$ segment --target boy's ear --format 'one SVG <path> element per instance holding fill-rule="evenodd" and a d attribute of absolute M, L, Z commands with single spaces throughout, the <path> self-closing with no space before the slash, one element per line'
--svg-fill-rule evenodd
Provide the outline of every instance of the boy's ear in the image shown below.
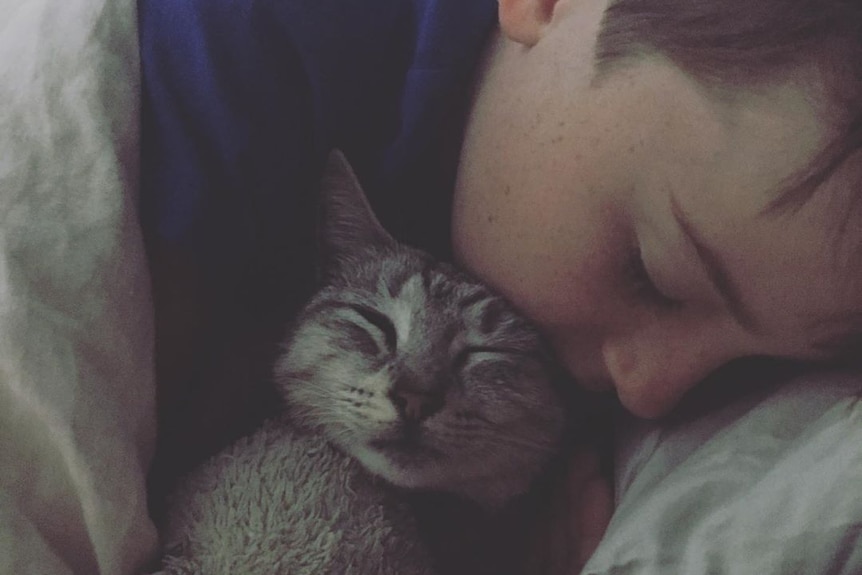
<path fill-rule="evenodd" d="M 538 42 L 546 25 L 551 21 L 554 8 L 558 0 L 498 0 L 498 15 L 501 29 L 508 38 L 525 46 L 532 46 Z"/>
<path fill-rule="evenodd" d="M 325 267 L 335 265 L 359 251 L 370 246 L 388 244 L 394 241 L 381 225 L 374 214 L 355 174 L 341 151 L 335 150 L 329 155 L 321 185 L 321 214 L 322 218 L 320 232 L 324 263 Z"/>

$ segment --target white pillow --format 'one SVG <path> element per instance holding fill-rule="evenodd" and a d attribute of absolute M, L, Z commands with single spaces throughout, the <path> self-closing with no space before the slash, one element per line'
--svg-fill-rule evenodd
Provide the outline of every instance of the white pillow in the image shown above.
<path fill-rule="evenodd" d="M 617 510 L 605 537 L 583 573 L 594 575 L 725 575 L 800 575 L 805 574 L 858 575 L 862 570 L 862 377 L 848 372 L 801 376 L 780 386 L 756 392 L 706 416 L 661 425 L 639 422 L 622 415 L 619 429 L 622 434 L 617 463 Z"/>
<path fill-rule="evenodd" d="M 156 532 L 147 515 L 144 483 L 155 437 L 152 318 L 148 277 L 136 216 L 139 84 L 135 1 L 127 0 L 0 0 L 0 462 L 0 573 L 116 575 L 138 572 L 155 550 Z"/>

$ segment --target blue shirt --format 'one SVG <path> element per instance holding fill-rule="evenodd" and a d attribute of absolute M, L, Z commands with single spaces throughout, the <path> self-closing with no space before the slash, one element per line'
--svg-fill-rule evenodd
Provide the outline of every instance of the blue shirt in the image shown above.
<path fill-rule="evenodd" d="M 326 152 L 333 147 L 343 148 L 384 220 L 390 222 L 397 236 L 428 243 L 425 234 L 436 239 L 446 219 L 428 221 L 448 213 L 455 157 L 445 157 L 450 130 L 459 128 L 472 72 L 496 14 L 496 1 L 490 0 L 139 0 L 143 85 L 143 176 L 142 217 L 145 230 L 166 242 L 209 252 L 215 246 L 241 252 L 269 233 L 278 236 L 298 207 L 298 197 L 314 187 Z"/>

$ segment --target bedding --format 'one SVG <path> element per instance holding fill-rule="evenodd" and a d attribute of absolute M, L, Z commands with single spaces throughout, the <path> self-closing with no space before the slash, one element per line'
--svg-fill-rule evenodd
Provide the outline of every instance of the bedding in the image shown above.
<path fill-rule="evenodd" d="M 135 3 L 131 0 L 0 0 L 0 463 L 0 574 L 138 574 L 156 551 L 157 536 L 146 510 L 145 478 L 155 437 L 152 308 L 137 213 L 139 84 Z M 708 413 L 684 413 L 673 421 L 646 424 L 620 414 L 617 459 L 617 511 L 605 537 L 584 573 L 602 575 L 862 573 L 862 378 L 857 374 L 838 372 L 800 376 L 779 386 L 768 386 Z"/>
<path fill-rule="evenodd" d="M 676 420 L 659 424 L 639 421 L 621 414 L 617 427 L 620 437 L 617 453 L 616 485 L 618 489 L 615 514 L 604 539 L 583 572 L 588 575 L 691 575 L 695 574 L 750 575 L 858 575 L 862 570 L 862 381 L 858 373 L 836 372 L 802 375 L 746 393 L 705 414 L 699 409 L 678 415 Z"/>
<path fill-rule="evenodd" d="M 157 537 L 147 513 L 144 480 L 154 441 L 154 393 L 149 282 L 136 218 L 139 84 L 134 0 L 0 0 L 0 463 L 0 573 L 119 575 L 139 572 L 155 551 Z"/>

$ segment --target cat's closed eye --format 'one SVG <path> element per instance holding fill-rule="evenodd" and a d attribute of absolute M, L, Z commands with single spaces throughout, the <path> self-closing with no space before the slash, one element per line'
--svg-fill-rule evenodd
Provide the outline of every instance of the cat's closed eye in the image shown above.
<path fill-rule="evenodd" d="M 357 341 L 362 351 L 368 355 L 380 356 L 394 354 L 397 349 L 397 334 L 395 326 L 388 316 L 374 308 L 366 305 L 352 303 L 345 306 L 349 310 L 353 312 L 353 319 L 358 320 L 355 325 L 365 332 Z"/>
<path fill-rule="evenodd" d="M 466 346 L 457 352 L 452 363 L 453 367 L 453 371 L 460 371 L 470 362 L 485 360 L 493 360 L 500 361 L 509 356 L 519 356 L 524 354 L 520 351 L 512 348 L 473 345 L 475 346 Z"/>

